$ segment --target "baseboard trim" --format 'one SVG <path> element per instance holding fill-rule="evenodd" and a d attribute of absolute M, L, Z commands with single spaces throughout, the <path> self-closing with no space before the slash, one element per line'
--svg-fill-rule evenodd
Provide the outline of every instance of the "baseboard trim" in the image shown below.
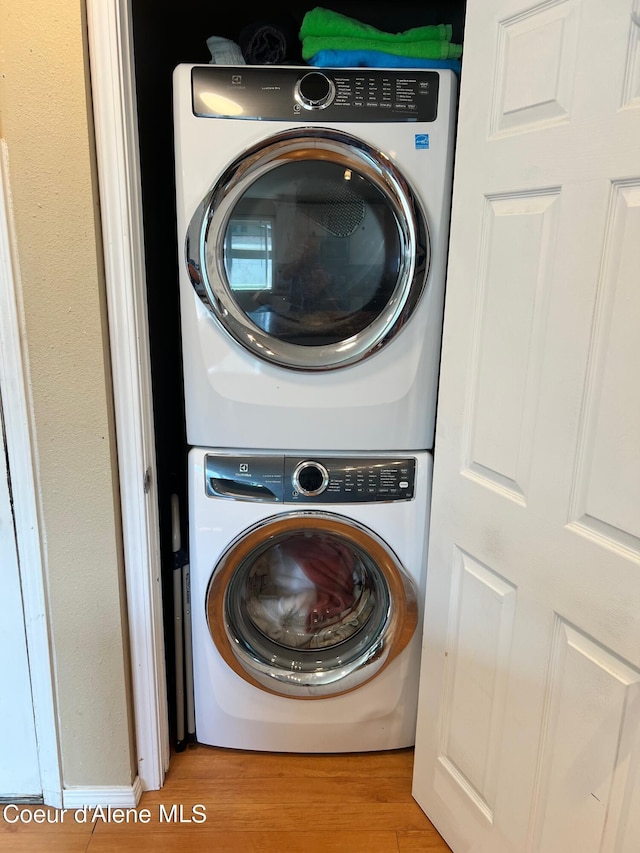
<path fill-rule="evenodd" d="M 126 786 L 112 786 L 68 787 L 63 790 L 63 808 L 68 809 L 77 809 L 85 806 L 92 808 L 100 806 L 108 806 L 124 808 L 134 808 L 138 805 L 142 792 L 142 784 L 140 778 L 137 775 L 132 785 Z"/>

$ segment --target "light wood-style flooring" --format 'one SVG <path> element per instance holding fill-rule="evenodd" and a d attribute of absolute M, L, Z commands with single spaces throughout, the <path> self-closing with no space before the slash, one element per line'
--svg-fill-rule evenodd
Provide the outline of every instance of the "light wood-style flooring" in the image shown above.
<path fill-rule="evenodd" d="M 4 805 L 0 805 L 0 850 L 21 853 L 36 851 L 57 853 L 190 853 L 201 850 L 216 853 L 414 853 L 418 851 L 445 853 L 450 850 L 411 796 L 412 750 L 355 755 L 288 755 L 216 749 L 199 745 L 173 756 L 165 785 L 161 791 L 144 793 L 136 812 L 140 819 L 149 815 L 149 823 L 138 822 L 116 823 L 117 812 L 107 821 L 88 810 L 88 823 L 75 822 L 73 812 L 67 812 L 61 824 L 8 823 L 3 817 Z"/>

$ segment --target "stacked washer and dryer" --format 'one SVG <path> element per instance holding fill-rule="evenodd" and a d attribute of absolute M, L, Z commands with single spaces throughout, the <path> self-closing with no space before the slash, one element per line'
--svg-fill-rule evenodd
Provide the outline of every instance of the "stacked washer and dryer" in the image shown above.
<path fill-rule="evenodd" d="M 193 672 L 197 741 L 217 746 L 276 751 L 329 752 L 393 749 L 413 744 L 426 569 L 433 444 L 449 215 L 456 80 L 448 71 L 180 65 L 174 75 L 178 236 L 184 261 L 179 275 L 189 476 L 189 514 Z"/>

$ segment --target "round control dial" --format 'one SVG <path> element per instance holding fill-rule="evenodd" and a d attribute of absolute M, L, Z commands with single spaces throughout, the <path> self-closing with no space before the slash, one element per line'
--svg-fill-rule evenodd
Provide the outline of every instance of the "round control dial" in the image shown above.
<path fill-rule="evenodd" d="M 305 109 L 312 110 L 322 109 L 330 105 L 335 98 L 336 90 L 333 81 L 324 74 L 317 72 L 310 72 L 298 80 L 296 84 L 294 94 L 295 98 Z"/>
<path fill-rule="evenodd" d="M 329 474 L 326 468 L 320 463 L 313 461 L 303 461 L 295 469 L 292 477 L 292 481 L 295 489 L 300 493 L 306 496 L 312 497 L 321 494 L 326 488 L 329 481 Z"/>

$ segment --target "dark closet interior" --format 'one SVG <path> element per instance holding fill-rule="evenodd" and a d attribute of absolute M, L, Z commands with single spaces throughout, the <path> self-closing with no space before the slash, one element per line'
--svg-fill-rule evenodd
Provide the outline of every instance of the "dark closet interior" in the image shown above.
<path fill-rule="evenodd" d="M 182 0 L 164 5 L 150 0 L 131 0 L 133 28 L 144 221 L 144 232 L 156 445 L 167 664 L 171 728 L 174 732 L 173 673 L 172 566 L 171 494 L 179 495 L 182 512 L 182 541 L 187 546 L 186 503 L 186 442 L 184 424 L 178 282 L 178 264 L 182 262 L 182 249 L 176 242 L 172 106 L 172 71 L 180 62 L 209 63 L 210 57 L 206 42 L 210 36 L 222 36 L 238 43 L 244 28 L 256 22 L 284 25 L 296 34 L 307 11 L 320 5 L 392 33 L 427 24 L 450 23 L 453 28 L 452 42 L 462 43 L 466 0 L 398 0 L 392 3 L 375 0 L 345 0 L 341 2 L 288 2 L 229 4 L 226 8 L 201 0 Z M 290 54 L 294 62 L 302 62 L 294 38 Z"/>

